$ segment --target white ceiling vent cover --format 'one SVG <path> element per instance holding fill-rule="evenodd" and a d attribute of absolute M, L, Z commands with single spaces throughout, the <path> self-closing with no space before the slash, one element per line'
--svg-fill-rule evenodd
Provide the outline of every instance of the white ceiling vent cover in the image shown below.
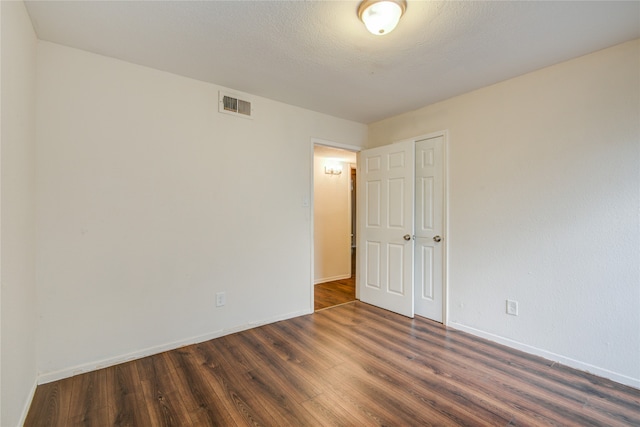
<path fill-rule="evenodd" d="M 241 99 L 235 94 L 219 91 L 219 112 L 233 115 L 246 118 L 252 118 L 252 102 L 249 100 Z"/>

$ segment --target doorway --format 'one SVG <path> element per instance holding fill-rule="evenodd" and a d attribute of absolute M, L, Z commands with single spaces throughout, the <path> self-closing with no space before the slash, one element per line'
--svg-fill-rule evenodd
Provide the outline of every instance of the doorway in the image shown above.
<path fill-rule="evenodd" d="M 356 152 L 344 149 L 315 143 L 313 155 L 313 195 L 313 219 L 314 252 L 313 263 L 313 306 L 315 311 L 355 301 L 356 217 Z"/>

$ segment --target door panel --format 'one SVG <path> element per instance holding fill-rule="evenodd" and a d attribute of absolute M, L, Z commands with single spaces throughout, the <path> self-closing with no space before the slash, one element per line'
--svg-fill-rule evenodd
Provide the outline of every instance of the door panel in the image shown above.
<path fill-rule="evenodd" d="M 405 281 L 403 275 L 404 255 L 405 244 L 388 244 L 388 269 L 389 275 L 388 288 L 388 292 L 398 295 L 403 296 L 405 292 Z"/>
<path fill-rule="evenodd" d="M 365 283 L 366 287 L 380 289 L 381 286 L 380 279 L 381 255 L 380 242 L 374 242 L 368 241 L 366 245 L 366 268 Z M 363 275 L 357 275 L 357 277 L 361 277 Z"/>
<path fill-rule="evenodd" d="M 434 227 L 433 196 L 434 198 L 434 181 L 433 177 L 418 177 L 416 185 L 418 186 L 417 191 L 417 211 L 420 215 L 416 217 L 418 230 L 432 230 Z"/>
<path fill-rule="evenodd" d="M 404 211 L 405 205 L 404 200 L 406 196 L 404 193 L 407 183 L 404 178 L 388 179 L 388 201 L 387 205 L 388 213 L 388 227 L 391 229 L 404 230 L 406 226 L 405 222 L 407 218 Z"/>
<path fill-rule="evenodd" d="M 417 249 L 421 259 L 417 261 L 417 265 L 421 266 L 420 272 L 416 275 L 416 279 L 420 284 L 416 298 L 422 298 L 431 301 L 435 300 L 434 289 L 433 275 L 427 273 L 432 271 L 434 263 L 434 249 L 430 246 L 420 245 Z"/>
<path fill-rule="evenodd" d="M 416 220 L 415 241 L 415 313 L 439 322 L 443 322 L 443 283 L 444 223 L 443 219 L 444 209 L 444 137 L 440 136 L 415 142 L 416 154 L 416 209 L 415 216 Z M 435 236 L 440 236 L 441 242 L 434 241 Z"/>
<path fill-rule="evenodd" d="M 366 224 L 368 228 L 381 227 L 380 217 L 381 209 L 381 181 L 371 181 L 366 183 L 366 207 L 365 211 L 366 215 Z"/>
<path fill-rule="evenodd" d="M 415 165 L 413 140 L 360 152 L 358 171 L 359 188 L 365 188 L 358 195 L 358 205 L 364 207 L 358 213 L 360 228 L 358 232 L 358 247 L 366 249 L 359 252 L 359 273 L 357 277 L 361 301 L 369 303 L 413 318 L 414 313 L 413 288 L 413 266 L 414 262 L 413 241 L 404 239 L 404 235 L 413 235 L 414 197 L 414 171 Z"/>

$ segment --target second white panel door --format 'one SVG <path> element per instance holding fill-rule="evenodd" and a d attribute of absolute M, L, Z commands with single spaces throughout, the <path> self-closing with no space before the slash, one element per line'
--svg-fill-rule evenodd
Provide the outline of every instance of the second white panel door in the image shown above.
<path fill-rule="evenodd" d="M 437 137 L 416 141 L 415 145 L 416 177 L 415 224 L 415 314 L 440 322 L 443 322 L 443 292 L 444 212 L 443 206 L 444 202 L 444 136 Z"/>

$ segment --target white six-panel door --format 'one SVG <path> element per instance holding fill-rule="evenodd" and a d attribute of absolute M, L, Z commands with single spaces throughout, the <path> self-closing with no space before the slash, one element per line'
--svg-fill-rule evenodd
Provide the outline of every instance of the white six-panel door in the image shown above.
<path fill-rule="evenodd" d="M 440 322 L 443 322 L 443 271 L 444 223 L 443 219 L 444 185 L 443 167 L 444 163 L 444 136 L 415 141 L 415 175 L 416 179 L 415 208 L 415 269 L 414 284 L 415 314 Z"/>
<path fill-rule="evenodd" d="M 407 141 L 360 152 L 358 172 L 358 198 L 360 230 L 358 234 L 359 269 L 357 276 L 360 299 L 364 302 L 410 317 L 414 316 L 413 285 L 413 270 L 414 254 L 412 242 L 414 209 L 414 141 Z"/>

